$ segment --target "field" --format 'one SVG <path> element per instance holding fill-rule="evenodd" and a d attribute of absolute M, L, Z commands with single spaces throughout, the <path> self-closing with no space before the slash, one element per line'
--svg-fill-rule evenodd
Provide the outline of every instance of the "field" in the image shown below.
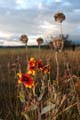
<path fill-rule="evenodd" d="M 78 50 L 73 51 L 71 50 L 66 50 L 62 52 L 57 53 L 53 50 L 41 49 L 40 51 L 37 49 L 30 49 L 32 48 L 26 50 L 24 49 L 0 49 L 0 120 L 80 120 L 80 51 Z M 18 78 L 17 73 L 24 73 L 27 71 L 28 67 L 28 61 L 31 59 L 29 58 L 33 58 L 38 61 L 40 60 L 42 61 L 44 66 L 47 66 L 46 69 L 45 73 L 44 73 L 37 68 L 36 69 L 36 75 L 32 76 L 31 76 L 34 80 L 34 86 L 31 88 L 27 88 L 22 84 L 24 83 L 20 84 L 18 82 Z M 48 72 L 48 65 L 50 67 Z"/>

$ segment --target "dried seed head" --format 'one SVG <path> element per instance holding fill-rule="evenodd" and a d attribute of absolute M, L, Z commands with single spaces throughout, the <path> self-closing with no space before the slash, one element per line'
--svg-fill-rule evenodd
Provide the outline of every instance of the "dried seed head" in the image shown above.
<path fill-rule="evenodd" d="M 40 45 L 43 43 L 43 38 L 40 37 L 36 40 L 39 46 Z"/>
<path fill-rule="evenodd" d="M 51 41 L 50 40 L 49 44 L 48 44 L 51 49 L 53 49 L 53 42 Z"/>
<path fill-rule="evenodd" d="M 62 38 L 58 37 L 56 37 L 55 39 L 54 37 L 53 43 L 54 49 L 57 51 L 62 50 L 64 45 L 64 42 Z"/>
<path fill-rule="evenodd" d="M 27 35 L 23 34 L 25 35 L 21 35 L 20 40 L 21 41 L 24 43 L 27 43 L 28 42 L 28 38 Z"/>
<path fill-rule="evenodd" d="M 62 23 L 65 19 L 66 18 L 64 14 L 60 12 L 59 12 L 55 14 L 54 17 L 55 21 L 60 22 L 58 23 Z"/>

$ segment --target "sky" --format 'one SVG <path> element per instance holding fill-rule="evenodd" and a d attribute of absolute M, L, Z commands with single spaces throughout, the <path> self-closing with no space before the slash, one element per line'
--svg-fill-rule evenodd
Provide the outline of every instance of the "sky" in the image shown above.
<path fill-rule="evenodd" d="M 60 24 L 54 21 L 54 14 L 58 12 L 62 12 L 65 14 L 66 18 L 64 22 L 63 23 L 63 32 L 64 34 L 68 34 L 72 37 L 70 39 L 74 40 L 75 41 L 80 39 L 80 0 L 0 0 L 0 45 L 22 45 L 22 44 L 19 40 L 19 39 L 22 34 L 26 34 L 28 37 L 29 38 L 28 43 L 32 45 L 37 44 L 35 40 L 39 37 L 43 37 L 45 41 L 46 40 L 51 38 L 50 37 L 51 35 L 55 36 L 59 34 L 60 34 Z"/>

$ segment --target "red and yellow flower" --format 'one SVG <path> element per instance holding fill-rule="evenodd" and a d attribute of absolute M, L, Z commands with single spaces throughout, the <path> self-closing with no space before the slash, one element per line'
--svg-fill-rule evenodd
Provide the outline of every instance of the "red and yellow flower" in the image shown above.
<path fill-rule="evenodd" d="M 32 56 L 29 61 L 29 67 L 30 69 L 34 69 L 36 65 L 36 62 L 34 58 Z"/>
<path fill-rule="evenodd" d="M 18 84 L 24 83 L 23 84 L 24 86 L 28 88 L 32 88 L 34 85 L 34 81 L 30 76 L 30 75 L 26 73 L 26 74 L 19 73 L 17 74 L 19 78 L 18 80 Z"/>
<path fill-rule="evenodd" d="M 35 72 L 36 63 L 35 59 L 32 57 L 31 57 L 28 63 L 29 66 L 27 74 L 28 73 L 30 75 L 35 75 L 36 71 Z"/>
<path fill-rule="evenodd" d="M 41 69 L 43 68 L 43 65 L 42 60 L 38 60 L 36 63 L 38 68 Z"/>
<path fill-rule="evenodd" d="M 31 75 L 35 76 L 36 72 L 34 69 L 29 69 L 27 73 L 30 75 Z"/>
<path fill-rule="evenodd" d="M 48 74 L 46 73 L 50 74 L 50 69 L 51 71 L 50 65 L 47 65 L 43 67 L 42 68 L 41 70 L 43 74 Z"/>

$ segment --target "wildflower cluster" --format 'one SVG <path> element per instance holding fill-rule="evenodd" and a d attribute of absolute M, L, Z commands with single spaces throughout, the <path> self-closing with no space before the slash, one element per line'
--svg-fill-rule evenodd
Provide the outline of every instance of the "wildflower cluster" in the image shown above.
<path fill-rule="evenodd" d="M 36 75 L 37 71 L 37 69 L 41 71 L 40 72 L 43 74 L 41 75 L 49 74 L 50 72 L 50 65 L 48 64 L 49 65 L 44 65 L 42 60 L 41 59 L 37 60 L 34 59 L 36 58 L 31 57 L 28 62 L 28 69 L 26 73 L 17 73 L 17 75 L 19 79 L 18 80 L 18 84 L 21 84 L 22 83 L 25 87 L 30 88 L 32 88 L 34 85 L 35 80 L 34 82 L 34 76 Z"/>

